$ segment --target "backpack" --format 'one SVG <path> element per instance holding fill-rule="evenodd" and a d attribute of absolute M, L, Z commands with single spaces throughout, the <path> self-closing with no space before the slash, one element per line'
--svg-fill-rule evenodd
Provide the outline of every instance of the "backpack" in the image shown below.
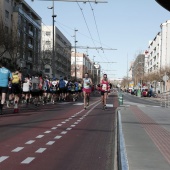
<path fill-rule="evenodd" d="M 43 89 L 44 91 L 45 89 L 45 91 L 49 89 L 49 87 L 48 80 L 44 80 Z"/>
<path fill-rule="evenodd" d="M 66 83 L 62 78 L 59 82 L 59 88 L 65 88 L 66 84 Z"/>

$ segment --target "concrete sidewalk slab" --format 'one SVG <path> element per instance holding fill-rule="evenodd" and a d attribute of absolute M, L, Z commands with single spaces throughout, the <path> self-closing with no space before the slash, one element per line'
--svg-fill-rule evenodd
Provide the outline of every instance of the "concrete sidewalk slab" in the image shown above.
<path fill-rule="evenodd" d="M 149 107 L 143 108 L 139 108 L 136 106 L 131 106 L 129 107 L 125 107 L 121 108 L 122 126 L 127 154 L 127 157 L 129 165 L 129 169 L 132 170 L 170 170 L 170 162 L 168 162 L 168 160 L 167 156 L 169 156 L 166 152 L 170 152 L 170 148 L 166 147 L 161 147 L 160 148 L 162 140 L 158 143 L 157 144 L 154 140 L 154 136 L 159 142 L 159 139 L 164 137 L 157 135 L 156 137 L 156 130 L 159 131 L 158 134 L 160 133 L 163 128 L 156 122 L 155 121 L 157 118 L 156 116 L 154 121 L 149 117 L 149 113 L 153 112 L 153 115 L 157 110 L 157 114 L 160 114 L 162 108 L 152 108 L 152 111 L 148 111 L 151 110 Z M 167 109 L 165 114 L 169 112 L 170 113 Z M 156 126 L 156 127 L 155 131 L 153 128 Z M 170 121 L 170 116 L 169 119 Z M 167 140 L 170 138 L 166 139 Z"/>

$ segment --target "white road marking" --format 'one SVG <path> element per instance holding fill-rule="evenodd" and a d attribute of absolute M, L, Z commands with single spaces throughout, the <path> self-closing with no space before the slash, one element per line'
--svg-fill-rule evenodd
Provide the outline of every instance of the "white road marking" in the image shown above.
<path fill-rule="evenodd" d="M 52 127 L 54 128 L 50 128 L 54 130 L 58 128 L 56 127 Z"/>
<path fill-rule="evenodd" d="M 80 122 L 76 122 L 73 124 L 78 124 Z"/>
<path fill-rule="evenodd" d="M 58 135 L 53 139 L 59 139 L 63 136 L 58 136 Z"/>
<path fill-rule="evenodd" d="M 46 131 L 43 133 L 50 133 L 52 131 Z"/>
<path fill-rule="evenodd" d="M 66 134 L 67 132 L 68 131 L 65 131 L 61 132 L 61 134 Z"/>
<path fill-rule="evenodd" d="M 75 105 L 83 105 L 85 103 L 75 103 L 77 104 L 72 104 Z"/>
<path fill-rule="evenodd" d="M 71 125 L 71 127 L 75 127 L 77 125 Z"/>
<path fill-rule="evenodd" d="M 0 159 L 0 163 L 7 159 L 8 158 L 10 157 L 8 156 L 1 156 Z"/>
<path fill-rule="evenodd" d="M 39 135 L 35 138 L 40 138 L 44 137 L 44 135 Z"/>
<path fill-rule="evenodd" d="M 31 144 L 35 142 L 35 140 L 31 140 L 29 141 L 28 141 L 24 144 Z"/>
<path fill-rule="evenodd" d="M 43 153 L 46 149 L 47 148 L 40 148 L 34 153 Z"/>
<path fill-rule="evenodd" d="M 77 120 L 79 122 L 82 120 Z"/>
<path fill-rule="evenodd" d="M 62 124 L 65 124 L 67 122 L 62 122 Z"/>
<path fill-rule="evenodd" d="M 106 104 L 106 107 L 113 107 L 113 104 Z"/>
<path fill-rule="evenodd" d="M 55 143 L 55 141 L 49 141 L 49 142 L 45 144 L 47 145 L 51 145 Z"/>
<path fill-rule="evenodd" d="M 62 126 L 62 124 L 58 124 L 57 126 Z"/>
<path fill-rule="evenodd" d="M 34 160 L 36 158 L 34 157 L 30 157 L 26 158 L 23 162 L 22 160 L 21 164 L 28 164 Z"/>
<path fill-rule="evenodd" d="M 71 115 L 72 118 L 77 117 L 73 115 L 72 117 Z"/>
<path fill-rule="evenodd" d="M 70 121 L 72 118 L 69 118 Z"/>
<path fill-rule="evenodd" d="M 68 119 L 64 120 L 67 122 L 70 120 Z"/>
<path fill-rule="evenodd" d="M 73 128 L 68 128 L 65 130 L 71 130 Z"/>
<path fill-rule="evenodd" d="M 24 147 L 18 147 L 13 150 L 10 152 L 17 152 L 21 151 Z"/>

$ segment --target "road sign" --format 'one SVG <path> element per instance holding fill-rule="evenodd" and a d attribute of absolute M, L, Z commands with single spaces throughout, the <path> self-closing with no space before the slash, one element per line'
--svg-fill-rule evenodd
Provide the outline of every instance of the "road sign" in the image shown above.
<path fill-rule="evenodd" d="M 165 76 L 164 74 L 163 79 L 165 81 L 169 80 L 169 78 L 166 74 Z"/>

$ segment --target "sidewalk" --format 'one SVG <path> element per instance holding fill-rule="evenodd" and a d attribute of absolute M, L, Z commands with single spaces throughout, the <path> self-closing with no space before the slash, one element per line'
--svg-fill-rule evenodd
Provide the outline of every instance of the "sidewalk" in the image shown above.
<path fill-rule="evenodd" d="M 170 170 L 170 108 L 152 107 L 144 107 L 131 106 L 127 107 L 120 107 L 120 111 L 122 126 L 122 130 L 124 138 L 128 165 L 130 170 Z"/>

